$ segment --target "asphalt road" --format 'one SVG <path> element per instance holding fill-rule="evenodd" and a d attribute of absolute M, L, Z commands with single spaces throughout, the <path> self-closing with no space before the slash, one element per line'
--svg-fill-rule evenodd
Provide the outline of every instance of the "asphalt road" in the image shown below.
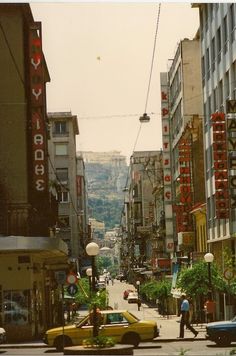
<path fill-rule="evenodd" d="M 166 342 L 155 344 L 151 347 L 150 343 L 148 348 L 143 348 L 143 344 L 140 348 L 134 349 L 134 356 L 176 356 L 180 355 L 193 356 L 229 356 L 233 349 L 236 353 L 236 342 L 229 347 L 225 348 L 221 348 L 217 347 L 212 343 L 208 341 L 189 342 L 185 341 L 180 342 Z M 23 356 L 35 355 L 45 356 L 49 355 L 56 356 L 63 356 L 62 352 L 56 352 L 55 349 L 44 348 L 40 348 L 22 349 L 23 348 L 15 349 L 2 349 L 0 344 L 0 355 Z"/>

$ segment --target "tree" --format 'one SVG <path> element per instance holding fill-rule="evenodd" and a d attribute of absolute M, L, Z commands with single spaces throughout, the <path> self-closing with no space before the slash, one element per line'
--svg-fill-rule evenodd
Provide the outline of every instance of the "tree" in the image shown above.
<path fill-rule="evenodd" d="M 203 261 L 193 264 L 191 268 L 183 268 L 180 273 L 178 278 L 176 286 L 182 290 L 188 295 L 194 298 L 207 294 L 209 290 L 209 281 L 207 264 Z M 227 292 L 227 284 L 225 281 L 216 264 L 213 262 L 211 265 L 211 277 L 213 289 L 220 292 Z"/>

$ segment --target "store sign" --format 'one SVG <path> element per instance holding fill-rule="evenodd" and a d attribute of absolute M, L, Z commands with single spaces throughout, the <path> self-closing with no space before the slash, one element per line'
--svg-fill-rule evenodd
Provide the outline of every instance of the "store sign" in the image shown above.
<path fill-rule="evenodd" d="M 232 114 L 231 117 L 227 117 L 227 125 L 228 141 L 227 139 L 228 145 L 228 150 L 229 180 L 230 200 L 230 208 L 232 209 L 236 209 L 236 135 L 236 118 L 232 117 Z"/>
<path fill-rule="evenodd" d="M 167 73 L 161 73 L 161 101 L 162 123 L 162 129 L 163 151 L 163 166 L 164 188 L 164 202 L 165 212 L 166 234 L 166 252 L 174 252 L 173 233 L 173 216 L 172 205 L 171 174 L 171 156 L 170 133 L 170 128 L 169 105 L 169 95 L 167 77 Z"/>
<path fill-rule="evenodd" d="M 31 108 L 31 132 L 32 142 L 31 146 L 32 150 L 32 170 L 33 168 L 32 179 L 33 189 L 39 192 L 43 192 L 46 190 L 47 178 L 46 171 L 47 153 L 46 149 L 47 145 L 46 136 L 46 128 L 44 114 L 44 100 L 45 96 L 44 89 L 43 66 L 43 59 L 41 35 L 41 23 L 36 22 L 29 28 L 29 53 L 30 71 L 29 76 Z"/>
<path fill-rule="evenodd" d="M 225 219 L 229 218 L 229 202 L 228 179 L 228 167 L 227 156 L 226 133 L 226 128 L 225 113 L 215 113 L 211 115 L 211 119 L 213 134 L 213 161 L 215 181 L 215 196 L 216 218 L 219 219 Z"/>
<path fill-rule="evenodd" d="M 190 139 L 180 139 L 178 144 L 179 158 L 180 173 L 179 178 L 179 184 L 180 200 L 179 204 L 175 206 L 176 218 L 176 228 L 178 233 L 183 232 L 192 231 L 192 216 L 190 212 L 193 203 L 192 199 L 191 178 L 191 167 L 192 147 Z"/>

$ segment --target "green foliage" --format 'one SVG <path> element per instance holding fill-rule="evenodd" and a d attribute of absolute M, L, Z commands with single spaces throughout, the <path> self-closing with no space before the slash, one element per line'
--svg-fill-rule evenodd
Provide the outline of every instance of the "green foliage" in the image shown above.
<path fill-rule="evenodd" d="M 115 225 L 120 224 L 120 213 L 122 209 L 123 201 L 122 199 L 118 198 L 109 199 L 105 197 L 103 199 L 91 198 L 91 196 L 88 200 L 89 209 L 92 211 L 92 216 L 96 219 L 100 221 L 104 221 L 106 229 L 109 229 L 114 228 Z"/>
<path fill-rule="evenodd" d="M 163 300 L 167 298 L 171 295 L 170 290 L 171 292 L 171 282 L 166 280 L 159 281 L 153 280 L 145 283 L 140 286 L 140 294 L 145 298 L 150 301 L 156 301 L 156 299 Z"/>
<path fill-rule="evenodd" d="M 110 257 L 106 256 L 99 256 L 96 261 L 97 265 L 98 272 L 101 274 L 102 273 L 104 269 L 110 270 L 110 269 L 112 265 L 112 261 Z"/>
<path fill-rule="evenodd" d="M 109 299 L 109 295 L 107 290 L 103 290 L 99 292 L 98 292 L 93 295 L 89 301 L 88 306 L 90 311 L 95 306 L 101 310 L 105 310 L 107 308 Z"/>
<path fill-rule="evenodd" d="M 176 286 L 185 292 L 192 297 L 203 295 L 207 295 L 209 288 L 209 284 L 208 267 L 206 263 L 201 261 L 197 263 L 193 264 L 192 268 L 186 268 L 182 269 L 178 277 L 177 284 Z M 224 279 L 217 267 L 216 263 L 211 263 L 211 275 L 212 285 L 215 290 L 223 292 L 226 292 L 228 288 L 227 284 Z"/>
<path fill-rule="evenodd" d="M 115 345 L 115 342 L 113 338 L 112 337 L 104 336 L 96 336 L 98 337 L 93 337 L 83 340 L 83 343 L 82 343 L 84 347 L 89 347 L 102 348 L 111 347 Z"/>

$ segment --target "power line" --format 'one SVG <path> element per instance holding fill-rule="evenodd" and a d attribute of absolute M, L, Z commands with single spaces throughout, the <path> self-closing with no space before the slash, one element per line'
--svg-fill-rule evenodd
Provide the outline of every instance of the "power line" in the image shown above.
<path fill-rule="evenodd" d="M 149 81 L 148 86 L 146 100 L 144 113 L 146 113 L 148 102 L 150 90 L 151 81 L 152 77 L 153 67 L 155 55 L 156 44 L 157 38 L 158 26 L 159 28 L 160 15 L 161 3 L 159 3 L 158 10 L 157 20 L 155 36 L 154 40 L 154 44 L 152 57 L 150 73 L 149 77 Z"/>
<path fill-rule="evenodd" d="M 151 67 L 149 77 L 148 87 L 147 92 L 145 106 L 144 112 L 147 116 L 146 110 L 147 110 L 148 101 L 150 92 L 151 81 L 152 77 L 154 60 L 155 56 L 156 45 L 158 29 L 159 26 L 160 16 L 161 3 L 159 3 L 158 10 L 156 25 L 156 29 L 155 33 L 153 50 L 152 54 Z M 141 121 L 139 128 L 135 142 L 132 155 L 134 153 L 137 143 L 141 130 L 142 126 L 142 122 Z M 127 174 L 126 183 L 124 188 L 127 189 L 129 177 L 130 175 L 130 165 L 129 163 Z M 124 201 L 123 208 L 121 213 L 120 222 L 120 226 L 122 222 L 122 216 L 124 211 L 125 201 L 125 195 L 124 197 Z"/>

